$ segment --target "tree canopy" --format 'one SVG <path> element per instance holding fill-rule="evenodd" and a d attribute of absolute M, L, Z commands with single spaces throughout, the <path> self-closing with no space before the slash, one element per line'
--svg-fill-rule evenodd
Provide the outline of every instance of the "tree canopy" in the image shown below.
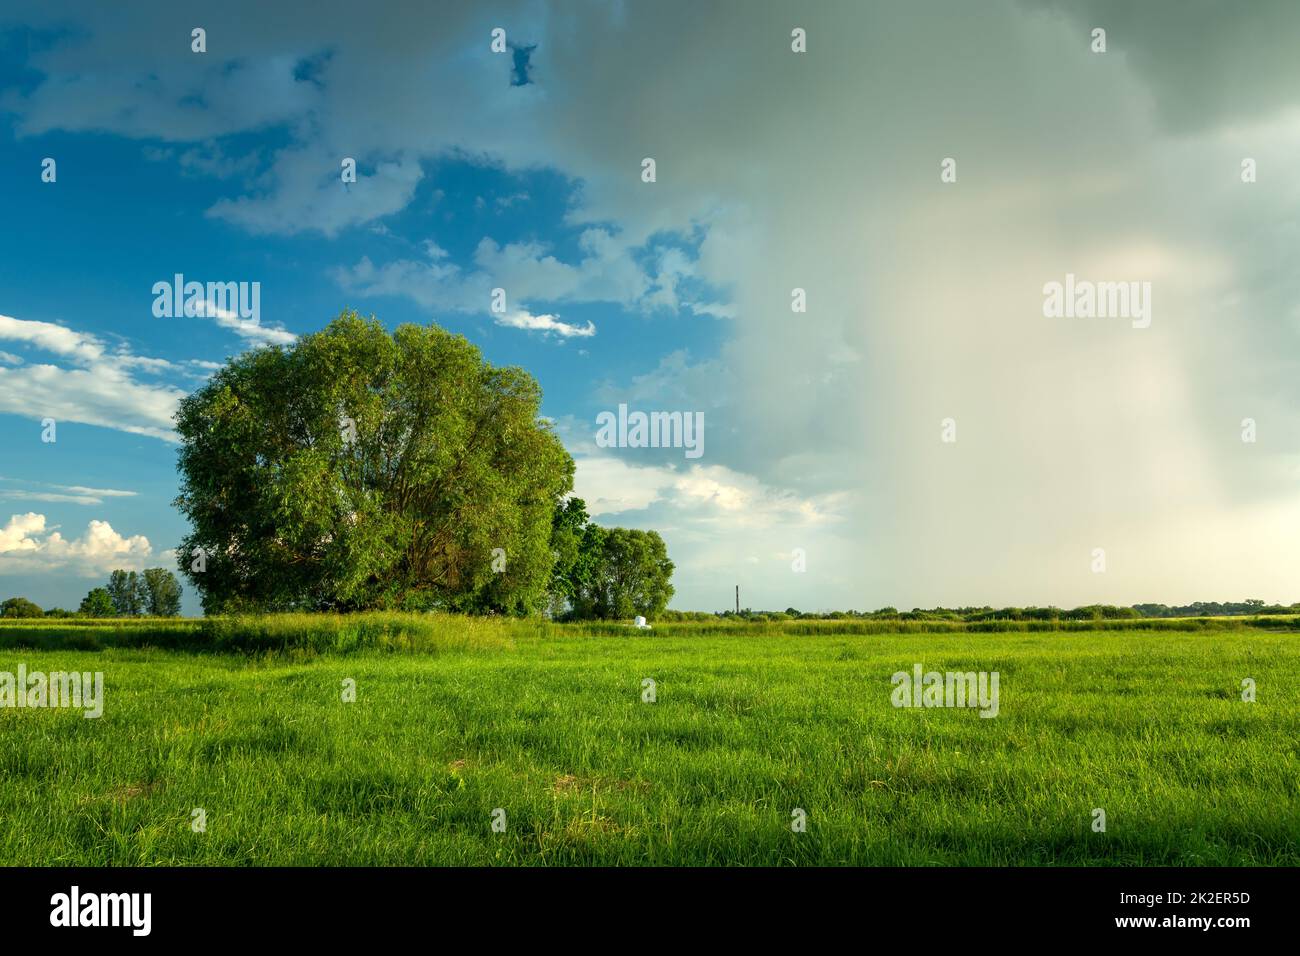
<path fill-rule="evenodd" d="M 162 617 L 180 616 L 182 588 L 176 576 L 169 570 L 162 568 L 149 568 L 144 570 L 140 582 L 142 590 L 144 612 L 148 615 Z"/>
<path fill-rule="evenodd" d="M 656 616 L 665 609 L 674 592 L 670 579 L 675 566 L 668 557 L 665 543 L 658 532 L 619 528 L 606 528 L 588 523 L 573 535 L 577 543 L 575 556 L 565 569 L 561 585 L 569 605 L 568 616 L 578 618 L 627 619 L 639 614 L 650 618 Z M 585 518 L 585 508 L 580 499 L 574 499 L 579 509 Z M 557 571 L 561 570 L 561 561 L 557 561 Z"/>
<path fill-rule="evenodd" d="M 114 603 L 107 589 L 103 587 L 98 587 L 91 590 L 81 602 L 78 614 L 90 617 L 112 617 L 115 613 Z"/>
<path fill-rule="evenodd" d="M 44 613 L 41 607 L 24 597 L 12 597 L 0 603 L 0 617 L 15 618 L 35 618 L 42 617 Z"/>
<path fill-rule="evenodd" d="M 555 509 L 552 528 L 552 549 L 555 559 L 550 587 L 552 602 L 551 610 L 554 617 L 572 613 L 578 599 L 594 582 L 604 553 L 600 536 L 604 529 L 590 523 L 584 500 L 575 496 L 565 500 Z"/>
<path fill-rule="evenodd" d="M 145 602 L 143 584 L 137 572 L 120 569 L 112 571 L 106 588 L 117 616 L 132 617 L 142 613 Z"/>
<path fill-rule="evenodd" d="M 542 392 L 532 377 L 518 367 L 493 368 L 469 341 L 435 326 L 402 325 L 390 334 L 380 322 L 347 311 L 325 328 L 286 347 L 264 347 L 231 359 L 204 387 L 182 401 L 177 416 L 181 492 L 176 503 L 193 527 L 180 546 L 180 568 L 199 591 L 206 611 L 403 607 L 524 613 L 543 607 L 555 560 L 551 545 L 554 513 L 572 487 L 573 461 L 539 412 Z"/>
<path fill-rule="evenodd" d="M 180 616 L 182 587 L 173 572 L 163 568 L 150 568 L 140 572 L 117 569 L 111 572 L 105 591 L 112 605 L 112 614 L 123 617 L 145 615 L 165 617 Z"/>

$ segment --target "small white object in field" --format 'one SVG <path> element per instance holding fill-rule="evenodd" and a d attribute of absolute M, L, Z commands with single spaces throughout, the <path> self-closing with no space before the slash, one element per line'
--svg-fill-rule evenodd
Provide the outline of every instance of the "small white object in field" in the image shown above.
<path fill-rule="evenodd" d="M 634 624 L 635 627 L 644 629 L 648 629 L 649 627 L 644 616 L 636 616 Z"/>

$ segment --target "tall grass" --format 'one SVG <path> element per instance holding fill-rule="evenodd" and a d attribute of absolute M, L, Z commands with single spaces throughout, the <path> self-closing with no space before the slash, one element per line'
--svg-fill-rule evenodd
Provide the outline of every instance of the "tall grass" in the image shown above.
<path fill-rule="evenodd" d="M 220 652 L 304 652 L 308 654 L 341 653 L 369 650 L 421 653 L 484 650 L 511 646 L 518 636 L 537 632 L 544 624 L 507 618 L 392 612 L 369 612 L 348 615 L 308 613 L 224 617 L 204 619 L 195 632 L 201 647 Z"/>
<path fill-rule="evenodd" d="M 0 708 L 0 865 L 788 865 L 1297 865 L 1300 861 L 1300 645 L 1293 635 L 1258 631 L 849 635 L 617 631 L 618 637 L 518 621 L 393 615 L 311 616 L 295 625 L 291 617 L 204 622 L 211 639 L 268 653 L 191 654 L 131 649 L 0 652 L 0 669 L 104 671 L 104 714 L 92 721 L 71 710 Z M 999 671 L 1000 715 L 984 720 L 973 709 L 895 709 L 890 675 L 920 662 L 928 669 Z M 791 832 L 792 809 L 807 811 L 807 832 Z M 190 829 L 192 808 L 205 808 L 207 832 Z M 1258 702 L 1242 701 L 1245 677 L 1257 682 Z M 505 833 L 491 829 L 496 807 L 509 815 Z M 1090 828 L 1097 807 L 1107 811 L 1106 832 Z M 656 702 L 642 698 L 645 677 L 657 682 Z"/>
<path fill-rule="evenodd" d="M 66 626 L 63 621 L 33 620 L 18 626 L 0 627 L 0 649 L 84 650 L 95 651 L 111 648 L 141 648 L 222 653 L 290 653 L 300 656 L 372 650 L 428 654 L 446 651 L 468 651 L 507 647 L 520 636 L 535 636 L 548 628 L 543 622 L 494 617 L 388 612 L 369 612 L 354 614 L 299 613 L 180 619 L 151 618 L 133 619 L 98 619 L 95 623 Z"/>
<path fill-rule="evenodd" d="M 437 613 L 369 612 L 350 614 L 299 613 L 198 618 L 0 619 L 0 648 L 97 651 L 109 648 L 156 648 L 181 651 L 309 656 L 371 650 L 424 654 L 510 647 L 520 640 L 646 636 L 663 638 L 731 636 L 740 639 L 776 636 L 793 638 L 850 635 L 1136 632 L 1300 631 L 1300 618 L 1291 616 L 1164 618 L 1089 622 L 1075 621 L 904 621 L 885 619 L 766 621 L 715 619 L 668 621 L 642 633 L 625 623 L 593 621 L 559 624 L 536 618 L 478 617 Z"/>
<path fill-rule="evenodd" d="M 1120 619 L 1109 621 L 1012 621 L 1004 620 L 969 622 L 953 621 L 905 621 L 893 619 L 866 619 L 762 621 L 728 618 L 674 621 L 657 624 L 647 634 L 663 636 L 710 636 L 714 635 L 761 636 L 779 635 L 810 636 L 901 634 L 1064 633 L 1154 631 L 1164 632 L 1235 631 L 1254 629 L 1300 632 L 1300 616 L 1259 616 L 1255 617 L 1223 617 Z M 574 633 L 592 636 L 616 636 L 634 633 L 629 625 L 615 622 L 576 622 L 560 626 Z"/>
<path fill-rule="evenodd" d="M 98 651 L 110 647 L 152 647 L 179 650 L 194 646 L 200 621 L 192 619 L 142 618 L 137 619 L 25 619 L 4 622 L 0 629 L 0 649 L 32 648 L 46 650 L 77 650 Z"/>

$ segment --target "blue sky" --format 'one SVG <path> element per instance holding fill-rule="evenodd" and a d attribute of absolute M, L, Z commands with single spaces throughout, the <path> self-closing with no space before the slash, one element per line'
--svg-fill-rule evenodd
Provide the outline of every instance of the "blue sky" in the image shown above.
<path fill-rule="evenodd" d="M 617 223 L 568 223 L 581 183 L 550 167 L 508 169 L 490 156 L 442 155 L 411 160 L 418 181 L 394 213 L 369 216 L 363 189 L 337 182 L 339 158 L 323 155 L 319 177 L 343 195 L 357 190 L 355 220 L 323 234 L 310 225 L 266 233 L 212 216 L 215 207 L 258 191 L 257 180 L 289 139 L 278 126 L 189 142 L 97 131 L 55 129 L 23 136 L 12 113 L 3 122 L 0 175 L 6 183 L 5 218 L 25 228 L 0 230 L 0 283 L 4 290 L 3 313 L 27 325 L 4 342 L 3 363 L 11 376 L 59 358 L 34 338 L 38 323 L 60 326 L 99 343 L 134 386 L 165 398 L 168 390 L 190 391 L 205 379 L 213 365 L 252 345 L 287 339 L 239 334 L 206 318 L 155 318 L 151 286 L 180 272 L 191 280 L 260 282 L 262 327 L 298 336 L 318 329 L 345 307 L 378 316 L 389 326 L 434 321 L 473 340 L 493 364 L 525 366 L 544 386 L 544 414 L 557 420 L 588 421 L 608 405 L 597 392 L 638 375 L 674 351 L 704 357 L 717 353 L 721 321 L 672 305 L 603 299 L 598 293 L 551 300 L 542 292 L 510 306 L 565 323 L 575 334 L 498 325 L 483 299 L 479 309 L 458 300 L 449 309 L 343 278 L 363 258 L 379 267 L 399 262 L 430 262 L 433 243 L 438 266 L 474 273 L 476 253 L 484 242 L 566 267 L 582 262 L 582 236 L 596 226 L 617 235 Z M 0 441 L 8 449 L 0 479 L 0 505 L 10 514 L 39 513 L 45 521 L 34 541 L 57 531 L 65 541 L 83 540 L 90 521 L 106 522 L 121 538 L 147 537 L 148 553 L 116 541 L 123 566 L 174 562 L 167 552 L 184 534 L 183 520 L 169 505 L 176 492 L 175 444 L 162 437 L 123 431 L 142 424 L 156 432 L 166 425 L 133 405 L 60 414 L 17 396 L 0 415 Z M 7 589 L 47 605 L 71 606 L 115 564 L 110 552 L 79 560 L 26 561 L 31 569 L 2 574 Z M 22 97 L 49 80 L 31 55 L 72 41 L 77 31 L 38 32 L 14 26 L 2 34 L 0 86 Z M 688 232 L 664 232 L 624 252 L 626 268 L 652 278 L 663 256 L 693 262 L 699 240 Z M 493 62 L 503 95 L 522 85 L 526 57 L 518 50 Z M 684 277 L 675 291 L 714 303 L 707 283 Z M 54 414 L 58 431 L 54 443 L 40 441 L 45 414 Z M 55 183 L 43 182 L 39 173 L 45 156 L 57 160 Z M 357 158 L 362 185 L 382 159 Z M 4 557 L 22 569 L 24 552 L 13 548 Z M 150 367 L 119 364 L 137 359 L 161 360 Z M 68 387 L 69 402 L 94 400 Z M 304 56 L 297 71 L 308 76 L 312 60 Z"/>
<path fill-rule="evenodd" d="M 739 583 L 745 605 L 806 608 L 1267 599 L 1294 602 L 1300 521 L 1300 281 L 1294 268 L 1300 138 L 1300 17 L 1289 3 L 1260 1 L 1244 23 L 1218 7 L 1176 17 L 1176 5 L 1054 2 L 786 3 L 314 3 L 295 16 L 259 3 L 142 3 L 119 9 L 52 0 L 0 9 L 0 593 L 71 607 L 113 567 L 167 566 L 181 536 L 169 419 L 177 399 L 241 349 L 313 332 L 347 307 L 396 324 L 436 322 L 476 342 L 490 362 L 528 368 L 577 464 L 576 488 L 601 523 L 660 529 L 677 564 L 675 607 L 720 609 Z M 1042 288 L 1068 275 L 1152 284 L 1154 321 L 1139 331 L 1125 322 L 1044 318 Z M 596 446 L 596 416 L 625 402 L 635 409 L 703 413 L 706 454 Z M 178 273 L 196 281 L 261 283 L 260 322 L 152 316 L 152 286 Z M 506 315 L 487 308 L 496 287 L 507 290 Z M 57 420 L 57 442 L 40 441 L 45 416 Z M 41 182 L 43 158 L 57 160 L 57 182 Z M 340 181 L 345 157 L 356 159 L 358 182 Z M 1243 157 L 1258 163 L 1258 181 L 1242 183 Z M 943 159 L 956 159 L 956 182 L 939 179 Z M 1108 50 L 1090 49 L 1096 26 L 1107 29 Z M 794 27 L 807 31 L 806 53 L 790 48 Z M 206 30 L 206 53 L 192 51 L 193 28 Z M 791 310 L 793 289 L 805 290 L 807 312 Z M 656 182 L 642 181 L 644 158 L 656 159 Z M 1257 422 L 1257 441 L 1241 440 L 1244 419 Z M 490 50 L 497 27 L 511 48 Z"/>

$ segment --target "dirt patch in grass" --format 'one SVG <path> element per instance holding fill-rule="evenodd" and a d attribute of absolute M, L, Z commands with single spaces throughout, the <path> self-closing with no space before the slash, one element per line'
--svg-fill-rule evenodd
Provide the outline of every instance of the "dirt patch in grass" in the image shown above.
<path fill-rule="evenodd" d="M 573 794 L 590 793 L 593 789 L 599 792 L 647 792 L 650 788 L 650 784 L 644 781 L 616 779 L 612 780 L 594 777 L 584 777 L 571 774 L 564 774 L 556 777 L 550 789 L 556 794 Z"/>
<path fill-rule="evenodd" d="M 81 798 L 78 802 L 83 805 L 106 802 L 112 802 L 124 805 L 132 799 L 149 796 L 159 788 L 160 784 L 155 781 L 143 781 L 135 783 L 126 784 L 113 788 L 106 793 L 99 795 L 89 795 Z"/>

